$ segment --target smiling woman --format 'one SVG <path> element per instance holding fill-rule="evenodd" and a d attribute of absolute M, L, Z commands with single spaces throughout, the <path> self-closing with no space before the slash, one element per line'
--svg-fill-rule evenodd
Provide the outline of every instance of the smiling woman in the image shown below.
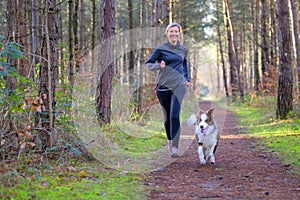
<path fill-rule="evenodd" d="M 171 23 L 167 26 L 166 31 L 165 33 L 167 37 L 169 42 L 174 46 L 176 46 L 176 45 L 179 40 L 181 30 L 181 26 L 178 23 L 174 22 L 175 23 Z"/>
<path fill-rule="evenodd" d="M 161 45 L 155 48 L 155 49 L 146 63 L 147 63 L 147 69 L 153 71 L 159 71 L 156 84 L 156 93 L 160 103 L 162 109 L 164 114 L 164 125 L 168 142 L 168 150 L 171 154 L 171 157 L 175 158 L 179 157 L 178 148 L 180 133 L 180 113 L 182 101 L 186 91 L 186 87 L 190 86 L 190 82 L 188 65 L 187 58 L 188 49 L 179 43 L 179 38 L 181 30 L 181 27 L 178 23 L 174 22 L 168 25 L 166 29 L 165 33 L 167 37 L 168 41 Z"/>

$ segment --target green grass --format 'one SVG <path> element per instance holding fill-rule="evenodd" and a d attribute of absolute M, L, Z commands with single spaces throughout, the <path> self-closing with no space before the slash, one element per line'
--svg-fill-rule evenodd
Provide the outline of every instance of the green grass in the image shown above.
<path fill-rule="evenodd" d="M 97 199 L 140 200 L 147 199 L 147 194 L 150 187 L 143 184 L 145 176 L 143 172 L 132 173 L 125 171 L 120 171 L 103 164 L 102 160 L 98 159 L 97 163 L 92 162 L 72 161 L 70 159 L 52 160 L 44 158 L 42 163 L 29 156 L 24 156 L 23 160 L 7 162 L 0 162 L 0 199 L 29 199 L 67 199 L 86 199 L 84 200 Z M 81 130 L 86 134 L 87 141 L 94 139 L 97 143 L 96 147 L 106 145 L 109 152 L 110 146 L 104 143 L 109 141 L 117 145 L 122 148 L 119 152 L 118 156 L 123 153 L 131 159 L 137 158 L 137 161 L 145 155 L 142 153 L 150 153 L 162 148 L 166 145 L 166 140 L 161 113 L 154 111 L 151 119 L 141 122 L 137 122 L 123 121 L 114 123 L 107 127 L 99 128 L 95 126 L 89 118 L 84 115 L 79 116 L 85 119 L 80 125 L 89 127 Z M 184 122 L 194 111 L 196 103 L 189 103 L 185 99 L 181 119 Z M 151 159 L 145 164 L 158 162 L 154 156 L 152 161 Z M 108 139 L 101 143 L 103 137 Z M 137 155 L 142 157 L 134 157 Z M 100 152 L 96 152 L 95 155 Z"/>
<path fill-rule="evenodd" d="M 67 167 L 63 170 L 57 168 L 47 171 L 39 169 L 34 170 L 35 173 L 30 172 L 23 169 L 22 172 L 8 172 L 2 175 L 1 174 L 0 195 L 0 199 L 46 199 L 92 199 L 146 199 L 146 187 L 141 185 L 141 176 L 130 174 L 121 174 L 108 170 L 96 171 L 89 169 L 81 169 L 73 167 Z"/>
<path fill-rule="evenodd" d="M 276 102 L 274 98 L 264 98 L 260 97 L 259 102 L 252 104 L 247 103 L 236 105 L 231 105 L 230 109 L 236 113 L 241 123 L 241 128 L 250 136 L 258 138 L 260 143 L 263 150 L 268 151 L 275 152 L 279 157 L 283 159 L 284 163 L 293 166 L 295 172 L 299 173 L 300 165 L 300 118 L 297 114 L 291 113 L 290 118 L 285 120 L 278 120 L 275 118 L 276 106 Z"/>

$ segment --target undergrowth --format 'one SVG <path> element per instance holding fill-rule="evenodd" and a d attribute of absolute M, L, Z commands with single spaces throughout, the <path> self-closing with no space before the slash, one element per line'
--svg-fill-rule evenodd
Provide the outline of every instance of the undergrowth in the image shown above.
<path fill-rule="evenodd" d="M 56 146 L 44 152 L 37 152 L 30 150 L 26 153 L 18 157 L 14 156 L 4 159 L 0 163 L 0 199 L 134 199 L 147 199 L 148 186 L 143 184 L 145 177 L 143 173 L 134 173 L 116 170 L 105 165 L 99 160 L 94 159 L 88 160 L 85 156 L 80 148 L 76 148 L 73 144 L 69 143 L 65 140 L 61 140 L 61 149 Z M 138 154 L 154 152 L 161 148 L 165 149 L 166 141 L 166 137 L 164 132 L 162 116 L 158 116 L 153 114 L 152 118 L 148 123 L 138 124 L 123 121 L 122 124 L 114 123 L 96 130 L 107 139 L 119 146 L 125 151 Z M 69 124 L 70 119 L 68 118 L 64 121 L 60 121 L 60 135 L 70 135 L 74 126 Z M 189 103 L 185 100 L 181 118 L 182 122 L 194 111 L 194 107 L 189 108 L 189 105 L 194 106 L 194 103 Z M 72 140 L 80 142 L 79 137 Z M 96 141 L 96 135 L 92 135 Z M 140 135 L 136 134 L 143 133 Z M 161 115 L 161 113 L 156 114 Z"/>
<path fill-rule="evenodd" d="M 142 177 L 135 175 L 119 174 L 114 171 L 103 168 L 101 171 L 97 170 L 92 166 L 98 163 L 90 164 L 80 163 L 76 163 L 76 165 L 47 165 L 49 166 L 42 165 L 30 167 L 9 165 L 16 168 L 13 170 L 9 170 L 2 174 L 1 173 L 0 195 L 0 199 L 145 199 L 145 188 L 140 184 Z"/>

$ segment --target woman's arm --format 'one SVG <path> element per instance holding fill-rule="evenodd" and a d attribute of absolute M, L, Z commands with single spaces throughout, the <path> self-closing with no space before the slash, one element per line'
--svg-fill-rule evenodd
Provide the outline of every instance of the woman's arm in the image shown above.
<path fill-rule="evenodd" d="M 152 54 L 151 54 L 149 58 L 146 62 L 146 68 L 151 71 L 153 70 L 157 70 L 160 69 L 160 63 L 157 63 L 157 61 L 159 57 L 159 50 L 157 49 L 155 49 Z"/>
<path fill-rule="evenodd" d="M 188 63 L 186 58 L 184 58 L 183 65 L 183 73 L 185 74 L 183 74 L 186 81 L 189 82 L 190 82 L 189 75 Z"/>

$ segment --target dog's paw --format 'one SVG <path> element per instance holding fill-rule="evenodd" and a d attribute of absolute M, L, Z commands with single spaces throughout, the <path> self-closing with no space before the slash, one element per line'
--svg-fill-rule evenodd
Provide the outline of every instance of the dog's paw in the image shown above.
<path fill-rule="evenodd" d="M 215 159 L 213 155 L 211 158 L 210 156 L 210 162 L 211 164 L 215 164 Z"/>
<path fill-rule="evenodd" d="M 200 160 L 200 164 L 203 165 L 205 165 L 206 164 L 206 160 Z"/>

